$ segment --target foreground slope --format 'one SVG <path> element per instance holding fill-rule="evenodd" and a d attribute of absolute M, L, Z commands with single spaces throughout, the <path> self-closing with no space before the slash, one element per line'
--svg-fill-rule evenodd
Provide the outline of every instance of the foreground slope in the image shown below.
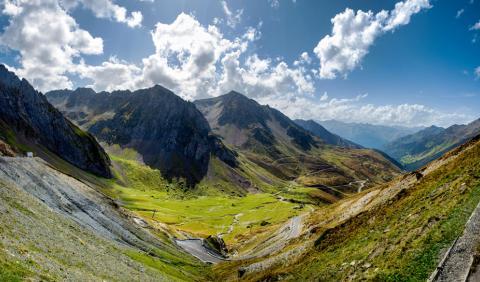
<path fill-rule="evenodd" d="M 0 157 L 0 222 L 9 224 L 0 225 L 0 281 L 32 280 L 37 281 L 102 281 L 148 281 L 197 280 L 208 275 L 208 269 L 202 270 L 201 263 L 183 253 L 168 240 L 161 240 L 152 234 L 139 219 L 122 209 L 114 202 L 97 191 L 99 187 L 81 182 L 52 168 L 40 158 L 20 158 Z"/>
<path fill-rule="evenodd" d="M 465 145 L 448 153 L 420 171 L 404 175 L 388 184 L 365 191 L 353 197 L 320 209 L 312 213 L 303 228 L 302 234 L 297 239 L 293 239 L 282 251 L 261 258 L 227 263 L 217 267 L 216 272 L 220 277 L 232 279 L 236 276 L 248 281 L 281 279 L 303 281 L 341 281 L 352 280 L 397 281 L 425 281 L 435 269 L 445 251 L 463 231 L 464 227 L 472 212 L 480 201 L 480 136 Z M 232 274 L 232 269 L 237 269 L 236 273 Z"/>
<path fill-rule="evenodd" d="M 27 151 L 33 151 L 45 158 L 49 157 L 52 153 L 82 169 L 103 177 L 111 177 L 109 158 L 96 141 L 92 135 L 84 132 L 63 117 L 63 115 L 50 104 L 41 93 L 37 92 L 26 80 L 21 80 L 13 73 L 8 71 L 4 66 L 0 64 L 0 143 L 8 144 L 12 152 L 23 153 Z"/>
<path fill-rule="evenodd" d="M 432 126 L 413 134 L 405 136 L 385 145 L 385 152 L 400 162 L 409 170 L 414 170 L 419 168 L 431 161 L 439 157 L 449 150 L 457 146 L 462 144 L 480 133 L 480 119 L 465 125 L 454 125 L 445 129 L 440 127 Z"/>
<path fill-rule="evenodd" d="M 46 94 L 49 101 L 59 109 L 69 118 L 93 134 L 100 140 L 110 145 L 116 144 L 126 148 L 135 149 L 140 155 L 143 162 L 152 167 L 159 168 L 166 179 L 185 179 L 188 186 L 192 186 L 200 182 L 207 173 L 211 156 L 215 156 L 228 165 L 233 167 L 237 165 L 235 154 L 226 148 L 216 137 L 211 135 L 210 127 L 200 112 L 190 103 L 183 100 L 170 91 L 160 86 L 134 91 L 121 91 L 96 93 L 92 90 L 87 88 L 80 88 L 74 91 L 64 90 L 50 92 Z"/>
<path fill-rule="evenodd" d="M 381 183 L 395 175 L 400 170 L 376 151 L 361 149 L 354 149 L 331 145 L 329 140 L 323 140 L 295 123 L 279 111 L 268 106 L 263 106 L 241 94 L 235 91 L 219 97 L 195 101 L 195 105 L 205 116 L 214 132 L 220 136 L 225 144 L 234 148 L 243 154 L 246 158 L 280 178 L 288 180 L 295 180 L 299 183 L 310 186 L 335 186 L 340 190 L 352 192 L 357 190 L 357 186 L 347 184 L 360 180 L 369 180 L 368 186 L 374 183 Z M 328 192 L 340 194 L 330 189 Z"/>

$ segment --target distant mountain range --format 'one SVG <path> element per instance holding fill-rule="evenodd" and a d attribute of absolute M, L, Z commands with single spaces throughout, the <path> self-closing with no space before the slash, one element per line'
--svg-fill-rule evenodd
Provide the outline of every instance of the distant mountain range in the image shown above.
<path fill-rule="evenodd" d="M 3 149 L 4 154 L 10 155 L 15 154 L 24 154 L 29 151 L 52 161 L 60 158 L 84 170 L 103 177 L 111 177 L 109 158 L 92 135 L 83 131 L 69 121 L 56 109 L 48 102 L 44 95 L 38 92 L 25 80 L 21 80 L 13 73 L 8 71 L 4 66 L 0 64 L 0 145 Z"/>
<path fill-rule="evenodd" d="M 361 123 L 347 123 L 334 120 L 329 120 L 325 121 L 318 121 L 318 123 L 331 132 L 341 137 L 368 148 L 373 148 L 381 150 L 384 150 L 384 145 L 394 140 L 407 135 L 412 134 L 422 129 L 421 127 L 408 128 L 410 127 L 392 126 L 376 125 Z"/>
<path fill-rule="evenodd" d="M 480 133 L 480 119 L 465 125 L 454 125 L 447 128 L 432 126 L 413 134 L 405 136 L 384 145 L 384 151 L 391 156 L 403 164 L 407 170 L 415 170 L 425 165 L 429 162 L 439 157 L 453 148 L 466 142 Z"/>
<path fill-rule="evenodd" d="M 311 132 L 320 138 L 328 144 L 344 147 L 353 148 L 358 148 L 356 149 L 362 148 L 362 146 L 341 137 L 335 134 L 333 134 L 318 123 L 312 120 L 304 120 L 299 119 L 295 120 L 295 124 L 296 123 L 305 129 Z"/>
<path fill-rule="evenodd" d="M 160 86 L 134 91 L 97 92 L 86 88 L 53 91 L 46 94 L 47 99 L 70 119 L 108 145 L 118 145 L 123 148 L 133 148 L 141 157 L 144 163 L 161 171 L 163 176 L 168 179 L 186 179 L 188 186 L 192 187 L 203 181 L 208 181 L 210 186 L 221 186 L 230 191 L 241 189 L 251 190 L 276 189 L 283 181 L 296 180 L 303 185 L 343 185 L 359 179 L 371 179 L 370 185 L 383 182 L 397 174 L 400 170 L 380 153 L 365 149 L 328 132 L 314 133 L 301 127 L 279 111 L 267 106 L 263 106 L 239 93 L 231 92 L 220 97 L 196 101 L 192 103 L 183 100 L 172 92 Z"/>
<path fill-rule="evenodd" d="M 311 186 L 323 184 L 336 185 L 348 183 L 356 179 L 369 179 L 373 182 L 382 182 L 383 177 L 389 178 L 397 172 L 398 168 L 377 152 L 370 150 L 362 150 L 359 146 L 332 134 L 327 131 L 316 134 L 303 128 L 276 109 L 258 104 L 256 101 L 236 92 L 232 92 L 219 97 L 195 101 L 197 108 L 204 114 L 214 133 L 221 137 L 224 143 L 242 154 L 250 161 L 266 170 L 280 179 L 291 180 L 295 179 L 300 183 Z"/>

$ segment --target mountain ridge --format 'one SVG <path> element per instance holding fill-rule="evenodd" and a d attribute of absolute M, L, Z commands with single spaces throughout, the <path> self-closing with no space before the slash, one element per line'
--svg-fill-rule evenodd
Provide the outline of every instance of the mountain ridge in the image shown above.
<path fill-rule="evenodd" d="M 52 106 L 42 94 L 38 92 L 24 79 L 20 80 L 13 72 L 8 71 L 4 65 L 0 65 L 0 109 L 0 138 L 12 148 L 18 152 L 32 151 L 47 158 L 48 151 L 52 153 L 82 169 L 107 178 L 111 178 L 110 161 L 107 155 L 92 135 L 83 131 L 68 120 L 56 109 Z"/>
<path fill-rule="evenodd" d="M 439 157 L 451 149 L 462 144 L 480 133 L 480 119 L 478 119 L 466 125 L 453 125 L 447 128 L 443 128 L 435 126 L 431 126 L 416 133 L 399 138 L 385 145 L 385 151 L 391 156 L 404 165 L 407 170 L 415 170 L 423 166 L 429 162 Z"/>
<path fill-rule="evenodd" d="M 186 180 L 187 186 L 193 186 L 201 180 L 207 173 L 211 154 L 219 158 L 226 164 L 233 167 L 237 165 L 235 153 L 224 146 L 218 138 L 211 134 L 209 125 L 202 115 L 192 103 L 185 101 L 166 88 L 158 85 L 151 88 L 141 89 L 133 92 L 128 90 L 124 91 L 104 92 L 97 93 L 90 89 L 82 88 L 73 91 L 69 90 L 52 91 L 45 95 L 54 104 L 68 117 L 108 144 L 117 144 L 126 148 L 132 148 L 138 151 L 146 164 L 160 169 L 165 177 L 170 180 L 182 178 Z"/>
<path fill-rule="evenodd" d="M 370 150 L 357 149 L 332 145 L 299 125 L 279 111 L 267 105 L 262 105 L 240 93 L 233 91 L 217 97 L 193 101 L 208 121 L 213 132 L 222 138 L 226 145 L 236 149 L 248 159 L 284 180 L 295 180 L 306 185 L 339 185 L 348 183 L 361 178 L 376 178 L 380 175 L 375 175 L 371 172 L 382 167 L 386 175 L 392 176 L 397 169 L 380 154 Z M 372 166 L 372 170 L 363 167 L 361 159 Z M 322 187 L 330 193 L 333 189 Z"/>

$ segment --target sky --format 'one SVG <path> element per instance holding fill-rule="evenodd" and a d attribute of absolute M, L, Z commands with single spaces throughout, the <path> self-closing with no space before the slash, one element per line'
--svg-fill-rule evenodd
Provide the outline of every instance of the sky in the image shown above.
<path fill-rule="evenodd" d="M 480 117 L 480 0 L 383 0 L 332 1 L 328 0 L 123 0 L 0 0 L 0 62 L 44 93 L 50 90 L 91 86 L 95 91 L 134 90 L 159 84 L 170 89 L 187 101 L 218 96 L 234 90 L 280 110 L 292 118 L 323 120 L 333 119 L 349 122 L 410 126 L 449 125 L 469 122 Z"/>

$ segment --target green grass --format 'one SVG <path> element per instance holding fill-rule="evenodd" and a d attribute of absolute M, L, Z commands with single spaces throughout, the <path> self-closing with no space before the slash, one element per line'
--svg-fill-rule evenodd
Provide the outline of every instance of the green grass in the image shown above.
<path fill-rule="evenodd" d="M 169 183 L 161 177 L 161 173 L 157 170 L 141 164 L 137 161 L 115 155 L 111 157 L 117 168 L 115 173 L 120 182 L 112 185 L 112 195 L 121 201 L 125 208 L 132 210 L 147 221 L 166 224 L 170 232 L 175 235 L 181 237 L 180 231 L 188 233 L 198 237 L 206 237 L 228 232 L 233 223 L 233 229 L 229 234 L 225 234 L 224 239 L 229 245 L 235 245 L 239 240 L 244 239 L 244 234 L 255 231 L 269 230 L 275 226 L 283 223 L 292 217 L 306 211 L 305 207 L 298 204 L 278 200 L 277 196 L 270 193 L 247 194 L 242 196 L 231 195 L 220 190 L 225 186 L 208 186 L 206 182 L 191 190 L 186 190 L 177 183 Z M 285 198 L 296 198 L 307 197 L 300 192 L 285 194 Z M 239 214 L 238 221 L 234 223 L 234 217 Z M 268 226 L 261 225 L 262 222 L 269 222 Z M 240 187 L 231 187 L 238 190 Z"/>
<path fill-rule="evenodd" d="M 199 265 L 191 265 L 180 260 L 182 258 L 174 258 L 168 255 L 166 260 L 164 256 L 162 259 L 137 251 L 129 250 L 124 253 L 134 260 L 141 263 L 146 266 L 156 270 L 160 272 L 162 276 L 166 276 L 169 280 L 174 281 L 200 281 L 204 280 L 210 276 L 210 272 L 208 268 L 202 267 Z M 188 262 L 191 259 L 187 257 L 183 257 L 184 260 Z"/>
<path fill-rule="evenodd" d="M 249 278 L 253 280 L 288 273 L 292 274 L 295 279 L 302 280 L 343 281 L 355 277 L 355 280 L 394 281 L 425 281 L 436 267 L 442 252 L 463 232 L 465 224 L 480 200 L 480 144 L 466 152 L 456 159 L 424 177 L 412 187 L 402 192 L 393 199 L 362 213 L 343 224 L 335 226 L 317 240 L 316 247 L 311 250 L 297 263 L 280 269 L 273 269 Z"/>
<path fill-rule="evenodd" d="M 7 259 L 6 255 L 3 251 L 0 244 L 0 281 L 7 281 L 5 282 L 12 281 L 10 282 L 23 281 L 32 273 L 19 261 L 15 261 L 10 259 Z"/>
<path fill-rule="evenodd" d="M 237 234 L 241 234 L 248 231 L 247 226 L 254 225 L 259 225 L 263 221 L 267 221 L 273 224 L 278 224 L 284 222 L 289 218 L 301 212 L 302 210 L 295 209 L 298 205 L 277 200 L 277 198 L 269 194 L 252 194 L 242 197 L 235 197 L 203 196 L 187 199 L 178 199 L 165 192 L 151 190 L 145 191 L 117 186 L 120 198 L 124 203 L 126 208 L 135 211 L 143 217 L 167 224 L 176 230 L 184 231 L 202 237 L 227 232 L 231 224 L 233 224 L 235 215 L 242 213 L 243 215 L 239 217 L 239 222 L 234 227 L 233 232 L 224 238 L 227 242 L 233 240 Z M 154 210 L 156 211 L 154 219 L 152 218 Z"/>

